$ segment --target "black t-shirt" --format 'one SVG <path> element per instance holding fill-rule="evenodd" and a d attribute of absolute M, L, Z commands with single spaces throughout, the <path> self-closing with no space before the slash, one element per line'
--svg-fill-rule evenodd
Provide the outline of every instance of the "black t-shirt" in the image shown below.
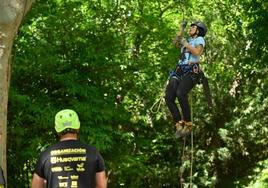
<path fill-rule="evenodd" d="M 50 188 L 95 188 L 95 174 L 105 170 L 105 166 L 104 161 L 97 149 L 91 146 L 84 144 L 77 140 L 67 140 L 65 141 L 61 141 L 42 152 L 39 158 L 35 169 L 35 173 L 41 177 L 47 180 L 47 187 Z"/>

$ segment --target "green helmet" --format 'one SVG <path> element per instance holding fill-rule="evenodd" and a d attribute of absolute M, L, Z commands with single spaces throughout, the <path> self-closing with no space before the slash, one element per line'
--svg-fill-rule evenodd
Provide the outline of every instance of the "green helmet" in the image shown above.
<path fill-rule="evenodd" d="M 80 127 L 80 122 L 77 113 L 74 111 L 69 109 L 65 109 L 58 112 L 55 117 L 55 129 L 57 133 L 59 133 L 69 128 L 70 129 L 79 129 Z"/>

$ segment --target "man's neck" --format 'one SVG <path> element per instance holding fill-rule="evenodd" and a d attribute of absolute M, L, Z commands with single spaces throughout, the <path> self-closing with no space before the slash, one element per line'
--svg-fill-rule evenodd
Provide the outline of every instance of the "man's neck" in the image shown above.
<path fill-rule="evenodd" d="M 71 140 L 77 140 L 78 138 L 77 134 L 75 133 L 67 133 L 65 134 L 60 137 L 60 141 Z"/>

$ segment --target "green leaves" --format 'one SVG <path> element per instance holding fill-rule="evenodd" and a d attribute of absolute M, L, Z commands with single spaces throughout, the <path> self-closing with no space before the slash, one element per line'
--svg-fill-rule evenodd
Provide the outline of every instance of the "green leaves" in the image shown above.
<path fill-rule="evenodd" d="M 40 150 L 55 142 L 54 127 L 54 114 L 62 108 L 71 108 L 77 111 L 82 122 L 80 136 L 81 140 L 98 148 L 105 159 L 109 176 L 109 187 L 179 187 L 177 176 L 180 166 L 185 167 L 184 179 L 189 183 L 189 160 L 184 165 L 180 161 L 182 142 L 173 138 L 174 126 L 163 99 L 165 85 L 169 71 L 173 69 L 180 52 L 173 47 L 171 41 L 175 34 L 180 20 L 184 18 L 190 22 L 194 20 L 202 20 L 207 24 L 206 49 L 201 66 L 208 77 L 213 96 L 214 108 L 209 110 L 203 95 L 202 87 L 198 85 L 192 92 L 192 108 L 195 126 L 194 131 L 194 164 L 193 183 L 195 187 L 233 187 L 239 184 L 245 185 L 251 180 L 241 181 L 236 180 L 250 175 L 259 161 L 267 159 L 267 95 L 267 71 L 266 67 L 267 35 L 266 3 L 255 1 L 182 1 L 102 1 L 62 1 L 58 0 L 46 1 L 41 0 L 36 2 L 20 30 L 13 51 L 12 79 L 9 98 L 8 132 L 9 136 L 9 159 L 10 186 L 14 188 L 18 184 L 27 186 L 30 178 L 28 175 L 34 167 L 34 162 Z M 155 115 L 149 111 L 152 105 L 159 99 L 163 102 Z M 21 152 L 18 148 L 24 148 L 25 152 Z M 187 143 L 188 154 L 190 143 Z"/>

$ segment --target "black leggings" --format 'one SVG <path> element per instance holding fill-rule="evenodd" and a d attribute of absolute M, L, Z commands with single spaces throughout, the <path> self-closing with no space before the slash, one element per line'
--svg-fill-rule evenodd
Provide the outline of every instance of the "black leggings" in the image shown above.
<path fill-rule="evenodd" d="M 165 100 L 168 107 L 172 115 L 174 121 L 177 122 L 180 120 L 191 121 L 191 111 L 188 99 L 188 94 L 194 86 L 195 84 L 193 81 L 191 74 L 190 74 L 183 76 L 180 80 L 174 77 L 170 78 L 169 82 L 166 88 L 165 96 Z M 176 97 L 177 97 L 181 107 L 182 111 L 183 118 L 182 118 L 179 110 L 175 102 Z"/>

